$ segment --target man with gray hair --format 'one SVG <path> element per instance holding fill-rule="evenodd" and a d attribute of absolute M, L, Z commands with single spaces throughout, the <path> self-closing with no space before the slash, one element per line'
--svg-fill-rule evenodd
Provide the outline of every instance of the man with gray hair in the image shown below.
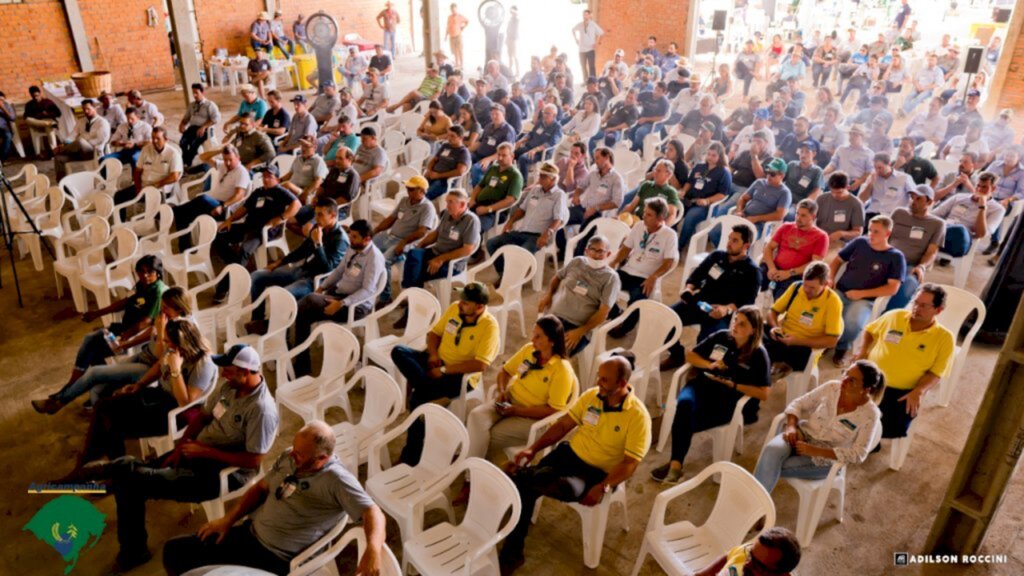
<path fill-rule="evenodd" d="M 671 161 L 663 158 L 655 163 L 652 179 L 644 181 L 637 189 L 637 193 L 631 202 L 621 211 L 619 218 L 631 226 L 642 219 L 646 201 L 656 197 L 665 200 L 668 212 L 666 218 L 666 222 L 674 222 L 682 206 L 676 189 L 668 183 L 673 174 L 674 167 Z"/>
<path fill-rule="evenodd" d="M 540 166 L 539 183 L 526 190 L 513 209 L 500 234 L 488 241 L 486 246 L 488 254 L 493 254 L 505 245 L 514 245 L 522 247 L 532 252 L 536 252 L 554 243 L 556 234 L 568 219 L 569 215 L 566 194 L 557 186 L 558 168 L 550 162 L 545 162 Z M 501 259 L 494 264 L 500 278 L 503 271 Z M 519 221 L 523 223 L 515 230 L 513 229 Z"/>
<path fill-rule="evenodd" d="M 618 296 L 621 282 L 618 275 L 608 264 L 608 258 L 614 251 L 608 239 L 602 235 L 593 235 L 586 243 L 584 254 L 571 259 L 567 265 L 558 271 L 552 279 L 547 292 L 541 297 L 538 307 L 538 314 L 550 313 L 560 319 L 565 331 L 566 348 L 572 356 L 582 350 L 588 345 L 590 332 L 606 320 Z"/>
<path fill-rule="evenodd" d="M 140 91 L 133 89 L 128 93 L 127 98 L 129 105 L 133 107 L 138 111 L 140 120 L 147 123 L 152 127 L 162 126 L 164 119 L 164 115 L 160 113 L 156 105 L 148 101 L 144 100 Z"/>
<path fill-rule="evenodd" d="M 292 447 L 280 456 L 265 476 L 251 487 L 228 514 L 201 526 L 196 535 L 179 537 L 166 542 L 164 549 L 164 568 L 169 575 L 178 575 L 198 567 L 222 564 L 245 566 L 282 574 L 288 573 L 292 559 L 340 523 L 361 518 L 367 544 L 356 571 L 361 574 L 379 574 L 385 538 L 385 516 L 363 489 L 353 471 L 348 471 L 334 454 L 335 433 L 324 421 L 312 420 L 296 433 Z"/>
<path fill-rule="evenodd" d="M 544 106 L 541 116 L 541 121 L 534 126 L 530 132 L 520 138 L 516 143 L 516 158 L 520 172 L 527 179 L 531 167 L 536 161 L 540 160 L 545 150 L 555 146 L 562 137 L 562 126 L 557 120 L 558 109 L 555 105 L 549 103 Z"/>

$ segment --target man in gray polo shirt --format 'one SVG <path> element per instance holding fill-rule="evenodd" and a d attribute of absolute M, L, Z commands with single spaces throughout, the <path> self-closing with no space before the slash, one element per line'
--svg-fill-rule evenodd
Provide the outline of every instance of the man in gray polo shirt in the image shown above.
<path fill-rule="evenodd" d="M 428 183 L 424 177 L 417 175 L 404 182 L 408 195 L 401 199 L 393 212 L 373 229 L 373 241 L 385 258 L 387 279 L 384 290 L 379 299 L 381 305 L 391 302 L 391 266 L 403 260 L 406 248 L 419 240 L 437 225 L 437 216 L 433 203 L 425 199 Z"/>
<path fill-rule="evenodd" d="M 468 258 L 478 246 L 481 239 L 479 218 L 468 209 L 468 197 L 464 190 L 456 189 L 446 195 L 446 209 L 441 215 L 438 227 L 424 236 L 413 249 L 407 251 L 403 273 L 402 288 L 423 287 L 426 281 L 446 276 L 451 262 Z M 465 268 L 465 261 L 461 261 L 456 264 L 455 274 Z"/>
<path fill-rule="evenodd" d="M 307 109 L 307 99 L 303 94 L 298 94 L 291 99 L 294 106 L 295 113 L 292 117 L 284 142 L 283 141 L 277 150 L 281 153 L 288 153 L 300 146 L 300 140 L 305 137 L 311 138 L 315 139 L 317 135 L 318 125 L 315 119 Z"/>
<path fill-rule="evenodd" d="M 333 81 L 327 81 L 322 84 L 322 91 L 314 100 L 308 111 L 317 122 L 318 126 L 326 126 L 330 121 L 333 116 L 335 109 L 339 107 L 341 103 L 341 99 L 337 92 L 336 87 Z"/>
<path fill-rule="evenodd" d="M 999 227 L 1005 215 L 1005 208 L 992 197 L 996 186 L 997 176 L 990 172 L 982 172 L 978 177 L 978 182 L 973 193 L 959 193 L 944 201 L 933 210 L 933 214 L 945 220 L 946 226 L 946 236 L 942 251 L 952 257 L 960 257 L 966 255 L 972 244 L 987 237 Z"/>
<path fill-rule="evenodd" d="M 373 127 L 367 126 L 360 131 L 360 145 L 357 151 L 353 167 L 360 177 L 360 181 L 365 184 L 369 180 L 381 175 L 388 166 L 389 161 L 386 153 L 382 147 L 378 145 L 377 133 Z"/>
<path fill-rule="evenodd" d="M 184 166 L 190 166 L 197 153 L 200 146 L 208 139 L 216 125 L 220 123 L 221 117 L 219 109 L 215 103 L 205 97 L 205 89 L 202 84 L 196 83 L 191 86 L 193 97 L 193 102 L 187 109 L 179 124 L 179 131 L 181 135 L 180 144 Z"/>
<path fill-rule="evenodd" d="M 145 526 L 146 501 L 150 499 L 167 499 L 182 502 L 201 502 L 218 497 L 221 491 L 220 471 L 231 466 L 239 469 L 229 476 L 228 487 L 233 490 L 242 486 L 257 473 L 276 436 L 279 420 L 276 404 L 260 371 L 261 361 L 255 349 L 239 343 L 223 354 L 213 356 L 214 363 L 221 367 L 223 382 L 209 395 L 199 415 L 190 423 L 173 451 L 144 462 L 128 455 L 84 473 L 94 479 L 110 475 L 117 508 L 117 530 L 120 549 L 113 572 L 126 571 L 151 559 L 147 544 L 148 535 Z"/>
<path fill-rule="evenodd" d="M 735 214 L 748 220 L 756 225 L 759 231 L 763 228 L 764 222 L 775 221 L 782 221 L 792 202 L 791 192 L 784 182 L 788 166 L 784 159 L 778 158 L 773 158 L 763 166 L 767 177 L 756 180 L 743 194 L 737 202 Z"/>
<path fill-rule="evenodd" d="M 569 215 L 566 194 L 557 185 L 559 169 L 552 162 L 544 162 L 539 169 L 539 184 L 530 188 L 525 191 L 512 211 L 500 234 L 487 242 L 487 252 L 493 254 L 504 245 L 514 245 L 522 247 L 531 252 L 536 252 L 554 242 L 556 233 L 568 219 Z M 500 277 L 503 272 L 503 262 L 499 259 L 494 266 Z M 523 221 L 517 230 L 512 230 L 518 221 Z"/>
<path fill-rule="evenodd" d="M 909 208 L 898 208 L 892 213 L 893 227 L 889 243 L 903 253 L 906 261 L 907 272 L 898 292 L 891 297 L 886 311 L 905 307 L 911 300 L 919 285 L 923 283 L 926 272 L 933 264 L 940 249 L 944 244 L 946 227 L 944 220 L 930 212 L 935 196 L 934 190 L 926 184 L 917 185 L 910 193 L 910 201 Z"/>
<path fill-rule="evenodd" d="M 195 535 L 175 538 L 165 544 L 163 557 L 166 574 L 176 576 L 202 566 L 231 565 L 251 567 L 279 574 L 288 574 L 292 559 L 340 523 L 361 518 L 367 544 L 357 569 L 358 574 L 375 574 L 379 572 L 385 535 L 385 516 L 365 492 L 352 472 L 346 470 L 334 454 L 335 434 L 324 421 L 309 421 L 296 435 L 291 449 L 280 456 L 265 477 L 253 485 L 226 516 L 203 524 Z M 249 519 L 236 525 L 246 515 Z"/>
<path fill-rule="evenodd" d="M 873 152 L 864 145 L 864 128 L 859 125 L 853 125 L 848 132 L 849 145 L 837 147 L 829 163 L 823 171 L 826 176 L 837 170 L 845 172 L 850 180 L 849 187 L 851 191 L 857 192 L 872 170 L 872 164 Z"/>
<path fill-rule="evenodd" d="M 281 186 L 295 194 L 303 205 L 307 205 L 328 174 L 328 168 L 322 157 L 316 153 L 316 140 L 307 137 L 300 139 L 301 154 L 294 159 L 290 172 L 282 178 Z"/>
<path fill-rule="evenodd" d="M 320 285 L 315 291 L 299 300 L 294 332 L 294 346 L 303 343 L 309 336 L 315 323 L 327 320 L 346 323 L 363 317 L 371 312 L 375 304 L 377 287 L 384 281 L 386 266 L 384 257 L 372 240 L 370 224 L 365 220 L 356 220 L 347 229 L 349 247 L 340 263 Z M 307 375 L 310 370 L 308 350 L 293 360 L 296 375 Z"/>
<path fill-rule="evenodd" d="M 538 306 L 538 314 L 551 313 L 562 321 L 565 332 L 567 350 L 573 355 L 581 351 L 587 346 L 590 332 L 606 320 L 617 299 L 620 288 L 620 277 L 609 265 L 608 257 L 614 252 L 607 239 L 601 235 L 594 235 L 587 241 L 584 256 L 575 257 L 564 267 L 558 271 L 552 280 L 547 292 L 542 296 Z"/>
<path fill-rule="evenodd" d="M 840 171 L 831 174 L 828 179 L 829 193 L 818 196 L 816 201 L 818 208 L 816 219 L 817 226 L 829 235 L 829 244 L 833 246 L 839 246 L 843 243 L 864 234 L 865 213 L 863 204 L 858 197 L 849 192 L 847 175 Z"/>

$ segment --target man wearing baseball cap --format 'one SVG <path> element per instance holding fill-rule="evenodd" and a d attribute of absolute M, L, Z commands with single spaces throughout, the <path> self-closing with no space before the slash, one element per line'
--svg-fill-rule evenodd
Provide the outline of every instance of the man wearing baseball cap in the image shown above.
<path fill-rule="evenodd" d="M 148 549 L 145 523 L 146 503 L 150 498 L 199 503 L 221 496 L 221 471 L 226 468 L 238 467 L 228 478 L 228 490 L 234 490 L 245 485 L 258 471 L 276 436 L 279 420 L 276 403 L 261 373 L 261 359 L 255 349 L 242 343 L 213 358 L 224 380 L 208 397 L 198 415 L 188 426 L 172 451 L 144 462 L 130 456 L 118 459 L 103 468 L 103 476 L 109 474 L 113 479 L 111 486 L 117 506 L 117 531 L 120 547 L 114 571 L 120 573 L 147 562 L 152 556 Z"/>
<path fill-rule="evenodd" d="M 790 161 L 787 166 L 784 182 L 791 192 L 791 206 L 795 206 L 800 200 L 807 199 L 816 200 L 822 191 L 823 181 L 823 170 L 814 162 L 818 152 L 818 143 L 812 139 L 801 141 L 797 148 L 797 160 Z M 791 209 L 785 219 L 790 220 L 795 211 Z"/>
<path fill-rule="evenodd" d="M 438 221 L 436 211 L 433 203 L 425 199 L 428 182 L 423 176 L 416 175 L 403 182 L 408 194 L 400 200 L 393 211 L 373 229 L 373 242 L 382 253 L 386 262 L 385 270 L 387 277 L 384 291 L 379 298 L 380 306 L 391 302 L 391 268 L 394 264 L 404 261 L 406 249 L 412 246 L 436 226 Z"/>
<path fill-rule="evenodd" d="M 316 121 L 318 126 L 325 127 L 331 120 L 334 116 L 334 111 L 341 105 L 341 100 L 338 94 L 336 86 L 333 80 L 326 80 L 321 85 L 321 93 L 314 100 L 308 111 Z"/>
<path fill-rule="evenodd" d="M 275 164 L 259 168 L 255 172 L 263 176 L 263 186 L 252 192 L 241 206 L 227 217 L 218 227 L 218 235 L 214 242 L 213 246 L 225 264 L 236 263 L 246 266 L 251 258 L 262 243 L 264 227 L 269 227 L 268 239 L 279 238 L 284 231 L 284 223 L 298 213 L 301 203 L 292 193 L 280 185 L 280 173 Z M 226 298 L 229 285 L 226 277 L 217 287 L 214 297 L 215 303 L 220 303 Z"/>
<path fill-rule="evenodd" d="M 535 252 L 555 242 L 555 235 L 569 219 L 568 202 L 565 192 L 557 185 L 559 172 L 558 167 L 550 162 L 545 162 L 540 166 L 538 183 L 525 191 L 513 209 L 500 234 L 487 242 L 487 252 L 492 255 L 505 245 L 521 246 L 531 252 Z M 503 263 L 500 258 L 494 265 L 500 277 L 503 271 Z M 521 219 L 523 224 L 516 230 L 512 229 Z"/>
<path fill-rule="evenodd" d="M 459 295 L 459 301 L 450 305 L 443 315 L 426 335 L 426 350 L 419 350 L 406 346 L 396 346 L 391 353 L 391 358 L 402 375 L 407 379 L 409 391 L 409 410 L 414 410 L 424 403 L 457 399 L 462 392 L 464 374 L 478 374 L 468 383 L 473 388 L 479 383 L 479 374 L 487 370 L 498 354 L 500 339 L 498 322 L 487 309 L 490 295 L 486 286 L 475 281 L 466 285 Z M 423 447 L 424 427 L 421 421 L 409 427 L 406 444 L 401 453 L 401 462 L 413 466 L 418 464 Z"/>
<path fill-rule="evenodd" d="M 908 208 L 898 208 L 890 215 L 894 225 L 889 242 L 904 255 L 907 270 L 898 292 L 890 298 L 886 311 L 902 309 L 910 302 L 920 285 L 924 283 L 926 273 L 934 264 L 939 251 L 945 244 L 946 222 L 930 212 L 935 200 L 935 192 L 932 187 L 926 184 L 919 184 L 910 193 L 910 203 Z"/>
<path fill-rule="evenodd" d="M 385 150 L 379 145 L 377 131 L 371 126 L 364 126 L 360 132 L 360 145 L 356 152 L 353 168 L 359 175 L 360 181 L 364 183 L 381 175 L 390 163 Z"/>
<path fill-rule="evenodd" d="M 301 94 L 296 94 L 291 100 L 294 106 L 295 113 L 292 117 L 285 141 L 279 146 L 278 153 L 289 153 L 300 146 L 301 139 L 305 137 L 316 138 L 318 128 L 318 124 L 307 108 L 307 100 L 305 96 Z"/>
<path fill-rule="evenodd" d="M 788 166 L 782 158 L 773 158 L 763 167 L 766 177 L 756 180 L 744 193 L 738 200 L 735 214 L 754 223 L 760 232 L 764 222 L 775 221 L 781 221 L 790 207 L 792 200 L 791 192 L 784 182 Z"/>
<path fill-rule="evenodd" d="M 862 126 L 854 125 L 848 131 L 848 144 L 837 148 L 824 172 L 826 176 L 838 170 L 846 173 L 850 181 L 849 188 L 853 193 L 857 193 L 866 179 L 872 173 L 874 153 L 864 145 L 864 130 Z"/>

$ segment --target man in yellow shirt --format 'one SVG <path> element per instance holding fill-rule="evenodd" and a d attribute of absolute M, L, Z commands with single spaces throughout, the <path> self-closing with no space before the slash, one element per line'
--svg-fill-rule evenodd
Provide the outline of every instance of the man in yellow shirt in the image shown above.
<path fill-rule="evenodd" d="M 837 293 L 828 286 L 829 268 L 823 261 L 810 262 L 803 272 L 803 281 L 791 284 L 771 308 L 768 318 L 770 330 L 763 342 L 773 366 L 779 368 L 778 377 L 791 370 L 803 370 L 807 365 L 813 349 L 827 349 L 835 346 L 843 330 L 842 303 Z"/>
<path fill-rule="evenodd" d="M 700 571 L 694 576 L 755 576 L 759 575 L 788 576 L 797 566 L 801 558 L 801 547 L 795 536 L 790 530 L 780 527 L 774 527 L 763 531 L 753 542 L 734 547 L 727 554 L 720 557 Z"/>
<path fill-rule="evenodd" d="M 879 407 L 882 412 L 883 438 L 898 438 L 905 437 L 913 418 L 918 414 L 922 397 L 944 377 L 948 375 L 954 354 L 955 337 L 949 330 L 937 322 L 936 318 L 945 306 L 946 291 L 938 285 L 927 282 L 921 286 L 913 299 L 910 310 L 903 309 L 890 311 L 865 327 L 862 347 L 856 358 L 873 360 L 885 373 L 886 389 Z"/>
<path fill-rule="evenodd" d="M 534 444 L 519 452 L 506 466 L 520 494 L 522 509 L 519 522 L 505 541 L 500 557 L 503 575 L 513 571 L 524 563 L 523 548 L 537 498 L 543 496 L 590 506 L 598 505 L 607 494 L 631 477 L 649 449 L 651 441 L 651 419 L 642 401 L 633 394 L 629 382 L 632 372 L 629 361 L 617 355 L 599 365 L 596 386 L 583 393 L 564 416 L 555 423 Z M 562 442 L 535 466 L 528 466 L 536 454 L 557 443 L 573 429 L 577 433 L 567 442 Z"/>
<path fill-rule="evenodd" d="M 499 345 L 499 324 L 487 308 L 490 293 L 483 284 L 473 282 L 463 288 L 458 303 L 452 304 L 427 335 L 427 350 L 418 350 L 405 346 L 396 346 L 391 353 L 391 359 L 407 381 L 409 409 L 413 410 L 422 404 L 456 398 L 461 394 L 464 374 L 483 373 L 497 357 Z M 422 422 L 417 422 L 410 427 L 401 457 L 402 462 L 411 465 L 417 464 L 422 453 L 424 429 Z"/>

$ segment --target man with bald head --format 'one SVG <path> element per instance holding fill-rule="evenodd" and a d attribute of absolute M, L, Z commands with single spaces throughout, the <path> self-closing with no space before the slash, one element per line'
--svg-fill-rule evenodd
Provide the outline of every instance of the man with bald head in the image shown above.
<path fill-rule="evenodd" d="M 166 543 L 163 556 L 166 574 L 177 575 L 202 566 L 225 564 L 253 567 L 277 574 L 288 574 L 291 559 L 341 522 L 361 518 L 367 544 L 357 570 L 359 574 L 379 574 L 385 534 L 385 516 L 360 485 L 354 473 L 346 469 L 334 454 L 335 434 L 324 421 L 312 420 L 297 432 L 291 448 L 282 454 L 263 478 L 251 487 L 228 514 L 201 526 L 196 535 L 175 538 Z M 248 520 L 236 525 L 238 521 L 247 516 Z"/>
<path fill-rule="evenodd" d="M 635 396 L 629 382 L 632 372 L 631 362 L 621 356 L 614 356 L 601 363 L 597 370 L 596 385 L 584 392 L 564 416 L 548 429 L 541 438 L 517 454 L 506 466 L 519 491 L 523 507 L 518 524 L 506 539 L 500 557 L 503 574 L 513 571 L 524 563 L 523 548 L 537 498 L 543 496 L 590 506 L 597 505 L 614 490 L 632 476 L 650 447 L 651 439 L 651 419 L 643 401 Z M 557 443 L 556 447 L 534 466 L 530 465 L 536 454 Z M 567 442 L 558 443 L 573 430 L 577 433 Z"/>

